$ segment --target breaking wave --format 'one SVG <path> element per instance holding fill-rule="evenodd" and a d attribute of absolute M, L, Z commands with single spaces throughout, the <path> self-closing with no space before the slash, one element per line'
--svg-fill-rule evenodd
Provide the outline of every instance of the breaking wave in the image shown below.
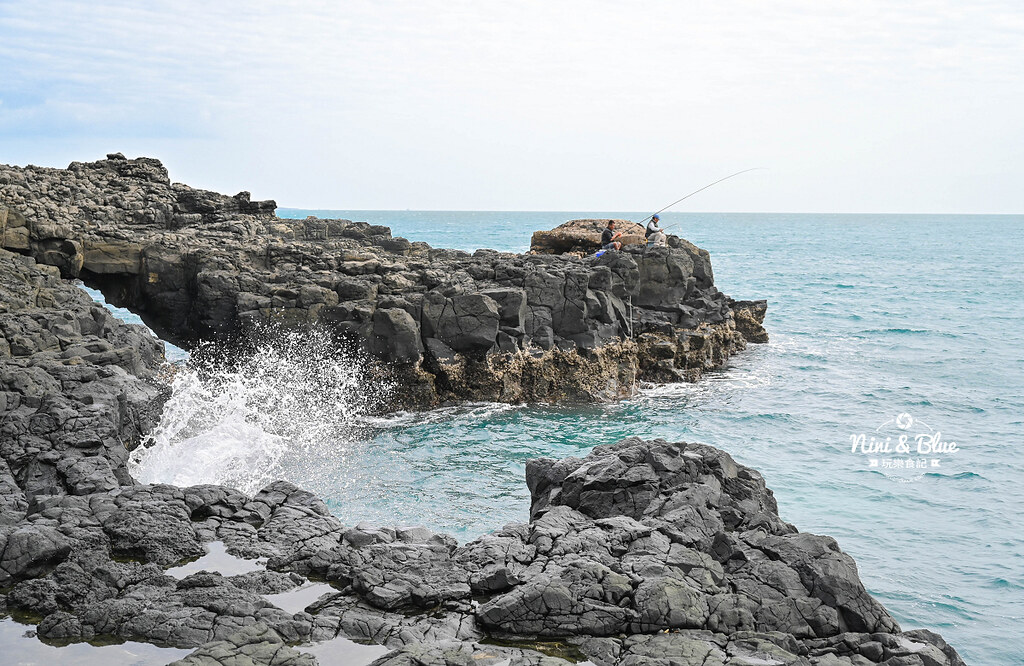
<path fill-rule="evenodd" d="M 167 483 L 184 486 L 208 483 L 231 486 L 251 495 L 273 480 L 290 477 L 309 462 L 343 455 L 364 439 L 359 419 L 372 411 L 389 389 L 379 381 L 371 380 L 367 358 L 356 352 L 340 353 L 327 332 L 266 333 L 252 349 L 237 356 L 211 346 L 198 349 L 187 363 L 177 368 L 160 423 L 131 455 L 130 471 L 142 483 Z"/>

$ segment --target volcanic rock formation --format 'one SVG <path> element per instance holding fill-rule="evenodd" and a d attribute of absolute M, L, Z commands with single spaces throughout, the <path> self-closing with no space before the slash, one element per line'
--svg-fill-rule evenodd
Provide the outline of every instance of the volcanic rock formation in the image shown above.
<path fill-rule="evenodd" d="M 273 201 L 252 202 L 246 192 L 231 197 L 172 183 L 158 160 L 114 155 L 94 163 L 73 163 L 66 169 L 0 166 L 0 247 L 28 255 L 102 290 L 110 301 L 136 311 L 163 338 L 187 348 L 200 340 L 244 341 L 273 327 L 323 326 L 381 359 L 381 368 L 401 387 L 394 406 L 430 406 L 457 399 L 520 402 L 594 401 L 630 395 L 639 381 L 692 381 L 705 371 L 719 368 L 749 340 L 764 341 L 764 301 L 735 303 L 715 288 L 709 253 L 673 236 L 668 247 L 631 246 L 596 257 L 521 255 L 483 250 L 471 254 L 392 237 L 389 228 L 341 220 L 276 218 Z"/>
<path fill-rule="evenodd" d="M 59 641 L 127 639 L 195 649 L 181 664 L 316 664 L 294 647 L 339 636 L 378 643 L 393 650 L 375 662 L 382 665 L 562 665 L 586 658 L 599 666 L 738 664 L 956 666 L 964 664 L 942 638 L 926 630 L 903 631 L 859 581 L 855 564 L 831 538 L 801 533 L 778 517 L 775 500 L 758 473 L 711 446 L 632 439 L 598 448 L 582 459 L 531 461 L 526 478 L 531 494 L 530 523 L 513 525 L 462 546 L 424 528 L 344 527 L 320 499 L 285 482 L 274 482 L 252 497 L 223 486 L 136 485 L 125 468 L 126 451 L 136 446 L 161 405 L 158 343 L 143 328 L 120 323 L 50 267 L 0 249 L 0 489 L 0 610 L 34 617 L 40 638 Z M 265 567 L 238 576 L 202 571 L 178 579 L 165 568 L 197 557 L 215 540 L 241 558 L 267 558 Z M 293 590 L 311 577 L 334 586 L 298 614 L 276 606 L 266 595 Z"/>
<path fill-rule="evenodd" d="M 60 275 L 85 277 L 142 311 L 161 331 L 179 341 L 245 334 L 255 322 L 326 323 L 352 335 L 412 378 L 423 405 L 450 396 L 492 395 L 483 371 L 502 363 L 522 365 L 501 375 L 499 396 L 580 397 L 597 385 L 579 378 L 582 363 L 605 383 L 633 365 L 648 377 L 716 366 L 747 337 L 762 336 L 763 302 L 734 303 L 714 290 L 707 255 L 684 248 L 613 253 L 600 260 L 443 251 L 397 239 L 370 225 L 318 220 L 292 222 L 272 217 L 272 205 L 170 185 L 158 162 L 113 158 L 61 170 L 0 169 L 0 236 L 16 253 L 0 249 L 0 610 L 34 619 L 39 637 L 57 641 L 129 639 L 196 650 L 180 664 L 316 664 L 296 646 L 343 637 L 376 643 L 392 650 L 374 663 L 391 666 L 563 666 L 585 658 L 598 666 L 681 665 L 962 666 L 954 649 L 928 630 L 903 631 L 860 582 L 855 564 L 831 538 L 801 533 L 781 519 L 761 476 L 712 446 L 632 439 L 596 448 L 585 458 L 529 462 L 530 519 L 463 545 L 421 527 L 343 526 L 319 498 L 286 482 L 274 482 L 252 497 L 226 486 L 137 485 L 125 465 L 128 454 L 154 425 L 166 396 L 160 343 L 142 327 L 123 324 Z M 216 540 L 239 558 L 267 558 L 256 570 L 234 576 L 204 570 L 178 579 L 167 568 L 198 557 Z M 311 578 L 334 586 L 299 613 L 286 611 L 267 597 L 303 586 Z M 440 370 L 442 363 L 463 373 L 457 381 Z"/>

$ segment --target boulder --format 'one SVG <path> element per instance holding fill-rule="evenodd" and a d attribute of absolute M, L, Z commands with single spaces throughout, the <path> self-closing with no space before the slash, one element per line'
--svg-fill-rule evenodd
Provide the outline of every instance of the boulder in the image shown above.
<path fill-rule="evenodd" d="M 377 351 L 380 356 L 396 363 L 417 363 L 422 356 L 423 346 L 417 322 L 407 311 L 397 308 L 384 308 L 375 310 L 373 317 L 373 330 L 377 343 Z"/>
<path fill-rule="evenodd" d="M 601 248 L 601 235 L 611 220 L 617 224 L 615 231 L 624 234 L 617 240 L 624 245 L 643 245 L 647 242 L 644 236 L 645 230 L 643 226 L 628 220 L 590 219 L 579 219 L 568 221 L 551 230 L 534 232 L 531 239 L 531 251 L 538 254 L 558 254 L 575 253 L 581 255 L 592 254 Z"/>
<path fill-rule="evenodd" d="M 424 335 L 429 338 L 436 338 L 456 352 L 478 353 L 487 351 L 495 344 L 499 326 L 500 317 L 498 304 L 490 297 L 482 293 L 466 294 L 459 294 L 449 298 L 434 293 L 432 298 L 424 299 L 423 314 Z"/>

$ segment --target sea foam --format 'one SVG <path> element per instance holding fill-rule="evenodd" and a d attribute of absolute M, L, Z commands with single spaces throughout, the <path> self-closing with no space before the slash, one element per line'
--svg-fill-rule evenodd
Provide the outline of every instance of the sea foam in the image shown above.
<path fill-rule="evenodd" d="M 160 423 L 131 455 L 130 471 L 142 483 L 167 483 L 184 486 L 208 483 L 226 485 L 253 494 L 274 479 L 287 477 L 286 470 L 294 470 L 298 461 L 321 459 L 324 453 L 336 458 L 360 438 L 358 419 L 373 409 L 387 389 L 382 382 L 370 380 L 367 360 L 358 352 L 340 354 L 325 331 L 265 333 L 252 348 L 237 355 L 211 346 L 197 350 L 186 364 L 177 367 Z"/>

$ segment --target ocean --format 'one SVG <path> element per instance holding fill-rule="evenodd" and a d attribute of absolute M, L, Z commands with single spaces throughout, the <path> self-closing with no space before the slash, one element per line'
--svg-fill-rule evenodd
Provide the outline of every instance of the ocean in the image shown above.
<path fill-rule="evenodd" d="M 525 462 L 534 457 L 583 456 L 593 447 L 632 435 L 710 443 L 760 471 L 777 496 L 781 516 L 801 530 L 831 535 L 856 559 L 863 581 L 905 628 L 925 627 L 941 633 L 971 664 L 1005 665 L 1024 663 L 1019 626 L 1024 617 L 1023 464 L 1020 453 L 1024 404 L 1024 216 L 741 214 L 665 213 L 662 224 L 710 252 L 718 288 L 737 299 L 768 298 L 769 345 L 752 345 L 725 369 L 691 385 L 647 386 L 631 401 L 582 407 L 480 404 L 379 418 L 362 410 L 376 389 L 358 385 L 352 362 L 322 353 L 303 358 L 271 351 L 212 384 L 183 369 L 155 446 L 135 458 L 136 474 L 144 481 L 231 483 L 252 491 L 273 477 L 286 478 L 318 493 L 345 523 L 423 524 L 465 541 L 527 517 L 529 496 L 524 481 Z M 531 233 L 579 217 L 642 219 L 643 213 L 355 211 L 278 210 L 281 217 L 337 217 L 389 225 L 394 234 L 440 247 L 526 251 Z"/>

